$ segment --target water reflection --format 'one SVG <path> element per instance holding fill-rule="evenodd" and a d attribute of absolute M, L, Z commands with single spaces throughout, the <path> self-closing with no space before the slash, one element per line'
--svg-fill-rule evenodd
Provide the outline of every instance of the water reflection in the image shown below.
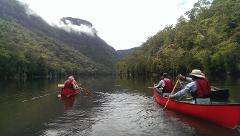
<path fill-rule="evenodd" d="M 59 107 L 60 105 L 57 104 L 56 97 L 51 97 L 56 95 L 56 90 L 54 85 L 53 87 L 52 81 L 45 80 L 23 81 L 17 81 L 11 80 L 13 81 L 0 81 L 0 110 L 1 108 L 0 117 L 0 129 L 1 135 L 7 136 L 10 135 L 31 135 L 37 132 L 42 129 L 42 122 L 46 122 L 51 118 L 59 115 L 61 110 Z"/>
<path fill-rule="evenodd" d="M 87 95 L 83 93 L 69 99 L 57 99 L 58 89 L 56 84 L 64 82 L 64 79 L 50 80 L 42 80 L 18 82 L 0 82 L 0 106 L 1 110 L 0 115 L 0 129 L 1 135 L 7 136 L 14 135 L 39 135 L 43 136 L 78 135 L 84 135 L 97 136 L 101 135 L 108 136 L 117 135 L 115 136 L 127 135 L 136 136 L 140 135 L 149 136 L 167 135 L 171 136 L 182 135 L 186 136 L 221 135 L 226 135 L 235 136 L 240 135 L 238 131 L 228 129 L 200 120 L 193 118 L 174 112 L 166 110 L 162 110 L 162 107 L 157 104 L 152 96 L 152 90 L 147 88 L 158 81 L 158 79 L 149 79 L 145 78 L 129 79 L 104 76 L 105 77 L 81 77 L 77 78 L 87 89 L 91 91 L 93 95 Z M 213 84 L 220 87 L 227 85 L 231 92 L 230 100 L 239 102 L 240 93 L 237 91 L 240 86 L 238 81 L 231 80 L 231 83 L 215 81 L 213 80 Z"/>
<path fill-rule="evenodd" d="M 166 111 L 166 115 L 168 118 L 172 118 L 173 117 L 178 119 L 182 122 L 188 126 L 190 126 L 193 130 L 195 134 L 195 135 L 202 136 L 216 136 L 214 135 L 221 136 L 239 136 L 240 134 L 237 130 L 234 130 L 230 129 L 214 124 L 210 122 L 207 122 L 203 120 L 196 118 L 192 117 L 179 113 L 178 113 L 171 111 Z"/>
<path fill-rule="evenodd" d="M 68 97 L 60 97 L 59 100 L 60 98 L 63 103 L 64 107 L 64 111 L 66 111 L 72 108 L 75 100 L 77 96 L 76 95 L 72 96 L 67 98 Z"/>

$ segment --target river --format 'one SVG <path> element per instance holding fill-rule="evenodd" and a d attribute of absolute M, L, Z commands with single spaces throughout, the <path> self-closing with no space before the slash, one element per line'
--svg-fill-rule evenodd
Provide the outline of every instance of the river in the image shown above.
<path fill-rule="evenodd" d="M 0 135 L 5 136 L 31 136 L 35 135 L 40 136 L 113 136 L 157 136 L 161 135 L 176 136 L 182 135 L 183 136 L 240 136 L 240 129 L 231 130 L 208 122 L 168 110 L 162 110 L 161 106 L 157 104 L 152 96 L 152 90 L 146 87 L 158 82 L 157 79 L 147 79 L 143 78 L 133 79 L 118 78 L 110 76 L 101 77 L 90 77 L 78 78 L 82 85 L 93 93 L 91 94 L 81 93 L 75 97 L 66 100 L 57 97 L 58 91 L 57 84 L 65 82 L 63 79 L 22 81 L 1 81 L 0 84 Z M 240 103 L 240 79 L 234 78 L 228 78 L 224 80 L 211 79 L 211 84 L 218 87 L 230 89 L 230 102 Z"/>

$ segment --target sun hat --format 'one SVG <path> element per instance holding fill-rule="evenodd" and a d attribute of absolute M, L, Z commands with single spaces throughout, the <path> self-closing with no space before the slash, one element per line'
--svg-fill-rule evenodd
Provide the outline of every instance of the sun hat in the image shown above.
<path fill-rule="evenodd" d="M 191 73 L 189 74 L 196 77 L 205 78 L 205 74 L 204 73 L 203 74 L 201 70 L 197 69 L 193 69 Z"/>
<path fill-rule="evenodd" d="M 73 80 L 74 80 L 74 77 L 73 76 L 69 76 L 68 79 Z"/>

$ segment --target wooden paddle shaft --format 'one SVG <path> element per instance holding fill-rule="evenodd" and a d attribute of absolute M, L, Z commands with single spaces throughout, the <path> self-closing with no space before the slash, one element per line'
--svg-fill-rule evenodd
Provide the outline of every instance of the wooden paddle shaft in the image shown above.
<path fill-rule="evenodd" d="M 64 84 L 58 84 L 58 88 L 63 88 L 64 86 Z"/>
<path fill-rule="evenodd" d="M 171 96 L 174 92 L 178 83 L 179 83 L 179 79 L 178 78 L 173 89 L 171 93 L 170 92 Z M 168 96 L 168 99 L 163 109 L 165 109 L 166 108 L 168 103 L 170 99 Z"/>

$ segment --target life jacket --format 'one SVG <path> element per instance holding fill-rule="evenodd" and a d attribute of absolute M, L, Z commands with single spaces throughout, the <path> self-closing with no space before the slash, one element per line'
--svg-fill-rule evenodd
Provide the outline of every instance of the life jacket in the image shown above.
<path fill-rule="evenodd" d="M 72 80 L 67 80 L 64 85 L 64 88 L 74 89 L 73 88 Z"/>
<path fill-rule="evenodd" d="M 206 79 L 199 79 L 195 81 L 196 85 L 197 85 L 197 89 L 194 96 L 196 98 L 206 98 L 210 97 L 210 93 L 211 94 L 209 81 Z"/>
<path fill-rule="evenodd" d="M 171 93 L 173 89 L 173 84 L 171 80 L 169 79 L 164 79 L 165 86 L 163 88 L 163 93 Z"/>

